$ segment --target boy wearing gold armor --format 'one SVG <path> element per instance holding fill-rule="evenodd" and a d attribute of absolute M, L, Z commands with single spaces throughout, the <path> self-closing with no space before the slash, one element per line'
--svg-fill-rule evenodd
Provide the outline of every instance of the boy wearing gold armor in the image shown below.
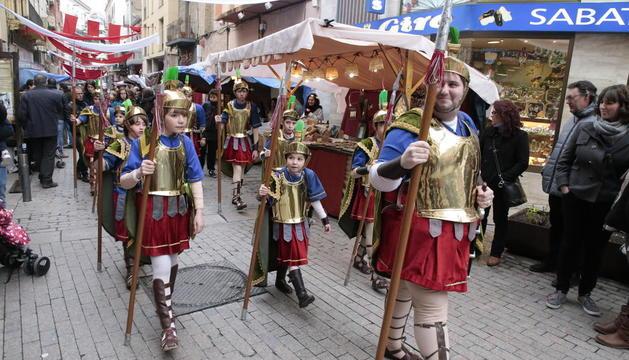
<path fill-rule="evenodd" d="M 163 351 L 168 351 L 178 346 L 171 300 L 178 267 L 178 254 L 189 248 L 189 239 L 203 229 L 203 219 L 202 210 L 204 206 L 202 185 L 203 173 L 191 140 L 181 133 L 187 120 L 190 103 L 180 91 L 166 90 L 163 96 L 163 120 L 162 133 L 159 137 L 154 160 L 143 159 L 148 152 L 148 146 L 139 139 L 133 141 L 127 162 L 123 167 L 120 183 L 123 188 L 140 190 L 143 176 L 153 174 L 146 209 L 144 232 L 142 242 L 142 256 L 150 256 L 153 273 L 153 290 L 156 309 L 162 328 L 161 346 Z M 141 196 L 137 196 L 135 201 L 141 201 Z"/>
<path fill-rule="evenodd" d="M 282 128 L 279 131 L 277 146 L 273 155 L 271 153 L 270 148 L 272 139 L 270 138 L 266 140 L 264 150 L 264 158 L 272 161 L 272 168 L 274 171 L 278 171 L 286 165 L 285 153 L 288 146 L 291 143 L 296 139 L 294 130 L 296 122 L 299 117 L 298 113 L 295 110 L 289 109 L 283 112 Z"/>
<path fill-rule="evenodd" d="M 249 91 L 248 84 L 241 79 L 237 79 L 233 87 L 236 98 L 228 103 L 221 115 L 217 115 L 216 122 L 224 125 L 226 129 L 223 157 L 224 161 L 231 164 L 232 168 L 232 177 L 233 191 L 232 204 L 234 204 L 237 210 L 244 210 L 248 205 L 241 199 L 241 189 L 243 184 L 244 168 L 258 158 L 258 142 L 259 136 L 258 129 L 261 125 L 258 110 L 255 104 L 246 100 Z M 253 142 L 252 144 L 247 132 L 250 128 L 253 133 Z"/>
<path fill-rule="evenodd" d="M 269 195 L 268 199 L 270 203 L 272 216 L 272 231 L 274 243 L 277 249 L 277 268 L 276 287 L 281 291 L 287 294 L 292 292 L 285 279 L 287 271 L 295 290 L 301 308 L 308 306 L 315 298 L 307 292 L 303 281 L 300 266 L 308 264 L 309 225 L 307 215 L 308 207 L 312 206 L 317 214 L 321 219 L 325 232 L 330 232 L 329 220 L 321 202 L 327 195 L 318 177 L 311 169 L 305 168 L 305 164 L 310 154 L 308 147 L 300 142 L 293 142 L 288 145 L 285 153 L 286 165 L 272 174 L 271 182 L 268 189 L 263 183 L 259 189 L 259 196 Z"/>
<path fill-rule="evenodd" d="M 407 194 L 401 185 L 414 166 L 422 164 L 419 188 L 416 208 L 412 220 L 409 240 L 402 270 L 400 287 L 394 310 L 385 357 L 392 359 L 418 359 L 417 355 L 411 353 L 403 347 L 404 329 L 410 310 L 414 307 L 415 338 L 419 349 L 425 359 L 449 359 L 447 324 L 448 291 L 463 292 L 467 291 L 467 278 L 470 243 L 480 222 L 477 207 L 486 208 L 492 203 L 493 191 L 476 185 L 480 167 L 480 152 L 476 129 L 470 117 L 459 110 L 467 90 L 470 78 L 466 64 L 448 56 L 445 61 L 445 80 L 439 87 L 429 134 L 428 141 L 417 141 L 421 119 L 422 109 L 414 108 L 401 115 L 388 131 L 377 162 L 370 170 L 370 183 L 378 190 L 385 192 L 397 191 L 389 201 L 394 204 L 383 208 L 376 225 L 379 244 L 373 259 L 375 271 L 385 276 L 390 276 L 402 225 L 402 210 Z M 398 207 L 394 196 L 399 196 Z"/>
<path fill-rule="evenodd" d="M 103 127 L 105 127 L 109 125 L 102 112 L 101 105 L 100 89 L 97 89 L 93 95 L 94 104 L 86 107 L 82 110 L 76 120 L 79 134 L 79 138 L 83 146 L 83 153 L 81 155 L 89 170 L 89 179 L 91 192 L 93 195 L 95 188 L 95 176 L 94 159 L 96 155 L 95 141 L 99 140 L 99 122 L 101 122 Z"/>
<path fill-rule="evenodd" d="M 193 89 L 187 85 L 182 88 L 182 91 L 186 97 L 191 102 L 191 106 L 189 110 L 188 121 L 184 130 L 184 134 L 191 138 L 195 147 L 195 150 L 200 161 L 202 169 L 203 167 L 204 159 L 202 156 L 202 150 L 205 146 L 206 139 L 203 136 L 207 121 L 205 111 L 201 105 L 193 102 L 192 96 L 193 94 Z"/>
<path fill-rule="evenodd" d="M 351 239 L 357 236 L 358 222 L 364 221 L 362 238 L 353 266 L 364 274 L 371 274 L 372 288 L 377 291 L 385 290 L 389 287 L 387 280 L 373 273 L 371 266 L 374 224 L 374 209 L 376 193 L 371 187 L 368 176 L 369 170 L 378 157 L 386 129 L 386 102 L 384 108 L 375 114 L 372 121 L 375 134 L 357 143 L 352 158 L 351 170 L 346 177 L 339 217 L 339 226 Z M 363 210 L 367 207 L 366 215 L 363 220 Z"/>
<path fill-rule="evenodd" d="M 127 228 L 125 212 L 126 208 L 127 190 L 120 186 L 120 174 L 130 152 L 132 142 L 142 136 L 148 119 L 145 112 L 140 106 L 131 107 L 125 116 L 124 109 L 117 106 L 114 111 L 116 123 L 116 131 L 120 131 L 118 125 L 122 128 L 121 132 L 122 136 L 114 139 L 105 149 L 105 144 L 100 141 L 95 141 L 95 149 L 99 151 L 104 148 L 103 163 L 103 184 L 102 188 L 103 194 L 104 217 L 103 226 L 108 233 L 114 237 L 116 241 L 122 242 L 126 270 L 125 283 L 130 290 L 132 277 L 131 270 L 133 263 L 133 240 L 130 236 Z M 122 113 L 124 116 L 120 119 Z"/>

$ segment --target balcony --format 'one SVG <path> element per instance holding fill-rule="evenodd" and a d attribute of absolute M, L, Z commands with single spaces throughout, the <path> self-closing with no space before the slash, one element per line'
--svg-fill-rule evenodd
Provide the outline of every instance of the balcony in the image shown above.
<path fill-rule="evenodd" d="M 183 19 L 178 19 L 172 23 L 167 26 L 166 41 L 166 46 L 171 47 L 192 46 L 196 45 L 197 39 L 197 35 L 191 30 L 190 21 Z"/>

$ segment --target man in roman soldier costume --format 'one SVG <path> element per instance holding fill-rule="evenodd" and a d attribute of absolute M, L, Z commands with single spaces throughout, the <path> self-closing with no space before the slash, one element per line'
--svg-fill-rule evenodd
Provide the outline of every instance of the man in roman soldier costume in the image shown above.
<path fill-rule="evenodd" d="M 374 211 L 375 199 L 379 194 L 371 188 L 368 175 L 370 166 L 377 160 L 386 130 L 386 101 L 374 116 L 372 121 L 375 134 L 357 143 L 353 154 L 351 168 L 346 177 L 339 217 L 339 227 L 351 238 L 356 238 L 360 220 L 364 222 L 361 241 L 353 266 L 364 274 L 371 274 L 372 288 L 377 291 L 387 290 L 388 286 L 387 280 L 373 273 L 371 266 L 374 224 Z M 367 211 L 363 219 L 365 207 Z"/>
<path fill-rule="evenodd" d="M 305 167 L 306 162 L 311 153 L 305 143 L 297 142 L 291 142 L 285 150 L 286 165 L 273 173 L 269 187 L 262 184 L 259 190 L 259 196 L 268 196 L 272 220 L 271 229 L 272 237 L 261 238 L 260 247 L 266 247 L 265 251 L 259 251 L 254 275 L 253 283 L 257 284 L 264 280 L 267 272 L 277 269 L 275 286 L 283 293 L 288 294 L 293 293 L 285 278 L 287 273 L 294 287 L 301 308 L 308 306 L 315 298 L 307 292 L 303 280 L 300 267 L 308 263 L 309 226 L 307 215 L 309 206 L 312 206 L 321 220 L 326 232 L 330 231 L 329 219 L 320 201 L 327 196 L 319 179 L 314 171 Z M 276 254 L 276 260 L 275 264 L 268 254 Z"/>
<path fill-rule="evenodd" d="M 223 160 L 231 165 L 231 169 L 223 169 L 227 176 L 232 176 L 233 191 L 232 204 L 234 204 L 237 210 L 244 210 L 248 205 L 241 199 L 241 191 L 243 184 L 243 179 L 246 168 L 258 157 L 258 141 L 259 137 L 258 130 L 261 124 L 257 108 L 255 104 L 246 100 L 249 92 L 248 84 L 241 79 L 237 79 L 233 87 L 236 98 L 228 103 L 221 115 L 217 116 L 216 121 L 226 125 L 226 135 L 224 145 Z M 253 144 L 247 133 L 248 129 L 252 129 L 253 135 Z"/>
<path fill-rule="evenodd" d="M 288 146 L 291 143 L 296 140 L 294 129 L 295 131 L 295 125 L 299 117 L 298 113 L 295 110 L 289 109 L 283 112 L 282 123 L 282 127 L 279 131 L 277 146 L 273 155 L 271 153 L 270 148 L 272 139 L 270 138 L 271 134 L 268 134 L 268 138 L 265 143 L 264 152 L 264 158 L 266 162 L 268 158 L 272 163 L 272 171 L 278 171 L 286 165 L 285 153 Z"/>
<path fill-rule="evenodd" d="M 180 91 L 166 90 L 163 96 L 163 121 L 162 132 L 158 140 L 154 160 L 144 159 L 150 148 L 140 139 L 134 140 L 126 163 L 123 168 L 120 183 L 123 188 L 140 190 L 143 176 L 152 174 L 146 210 L 141 252 L 143 256 L 150 256 L 153 273 L 153 291 L 156 309 L 162 328 L 161 346 L 163 351 L 170 351 L 178 346 L 174 317 L 171 304 L 178 267 L 178 254 L 189 248 L 190 238 L 199 233 L 203 227 L 203 219 L 202 210 L 204 206 L 202 184 L 203 174 L 192 141 L 182 133 L 187 121 L 190 102 Z M 137 195 L 136 201 L 141 201 L 142 197 Z"/>
<path fill-rule="evenodd" d="M 94 146 L 94 142 L 99 139 L 99 122 L 105 122 L 101 107 L 101 103 L 100 90 L 96 90 L 93 95 L 94 104 L 86 107 L 82 110 L 76 120 L 79 132 L 79 137 L 83 147 L 83 152 L 81 155 L 89 170 L 89 178 L 91 193 L 94 194 L 95 188 L 95 163 L 94 161 L 96 150 Z"/>
<path fill-rule="evenodd" d="M 102 183 L 104 216 L 103 227 L 109 234 L 122 243 L 126 270 L 125 280 L 127 288 L 131 289 L 133 259 L 134 251 L 133 247 L 134 243 L 133 238 L 130 237 L 125 220 L 132 217 L 125 217 L 127 194 L 127 190 L 120 186 L 120 173 L 129 156 L 132 142 L 143 136 L 147 121 L 146 113 L 140 106 L 130 108 L 126 115 L 120 119 L 120 114 L 124 114 L 123 108 L 116 107 L 115 112 L 116 126 L 116 135 L 120 130 L 122 137 L 111 138 L 112 142 L 105 148 L 105 144 L 100 141 L 95 141 L 95 150 L 106 149 L 103 158 L 103 178 Z M 142 138 L 146 140 L 146 135 Z"/>
<path fill-rule="evenodd" d="M 188 76 L 186 76 L 186 85 L 181 90 L 189 101 L 191 102 L 191 106 L 189 110 L 188 120 L 186 125 L 186 129 L 184 129 L 184 134 L 190 137 L 193 141 L 197 155 L 199 158 L 202 169 L 205 162 L 205 160 L 201 153 L 204 153 L 201 148 L 205 148 L 206 143 L 206 139 L 203 134 L 204 134 L 207 121 L 205 111 L 201 105 L 193 102 L 193 90 L 188 84 Z"/>
<path fill-rule="evenodd" d="M 384 207 L 376 223 L 379 245 L 374 254 L 373 264 L 375 271 L 384 276 L 390 276 L 402 225 L 402 211 L 407 195 L 404 180 L 414 166 L 422 164 L 418 194 L 409 194 L 417 197 L 417 205 L 413 215 L 407 249 L 402 269 L 400 286 L 391 323 L 385 356 L 390 359 L 419 359 L 403 346 L 404 330 L 410 310 L 414 308 L 414 331 L 418 348 L 425 359 L 449 359 L 447 321 L 448 291 L 463 292 L 467 291 L 467 281 L 470 241 L 474 239 L 479 220 L 478 207 L 486 209 L 491 203 L 494 192 L 477 184 L 480 167 L 480 152 L 476 129 L 470 117 L 459 110 L 468 88 L 470 76 L 466 64 L 449 56 L 445 61 L 444 81 L 439 87 L 427 141 L 417 141 L 423 109 L 414 108 L 401 115 L 387 132 L 378 160 L 370 169 L 370 181 L 373 187 L 383 192 L 398 191 L 389 199 L 391 205 Z"/>

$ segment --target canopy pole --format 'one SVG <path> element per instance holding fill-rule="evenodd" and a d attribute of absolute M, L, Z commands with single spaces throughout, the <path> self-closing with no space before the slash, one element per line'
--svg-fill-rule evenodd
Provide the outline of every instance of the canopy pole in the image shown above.
<path fill-rule="evenodd" d="M 385 50 L 382 44 L 378 43 L 378 45 L 384 57 L 392 71 L 395 77 L 399 73 L 399 69 L 396 68 L 393 64 L 391 60 Z"/>
<path fill-rule="evenodd" d="M 405 69 L 404 84 L 405 94 L 409 108 L 410 108 L 411 104 L 411 99 L 413 92 L 413 69 L 414 69 L 412 61 L 410 59 L 410 55 L 408 50 L 406 50 L 405 55 Z"/>
<path fill-rule="evenodd" d="M 281 76 L 275 71 L 271 65 L 267 65 L 267 66 L 271 71 L 273 73 L 277 80 L 282 80 Z"/>

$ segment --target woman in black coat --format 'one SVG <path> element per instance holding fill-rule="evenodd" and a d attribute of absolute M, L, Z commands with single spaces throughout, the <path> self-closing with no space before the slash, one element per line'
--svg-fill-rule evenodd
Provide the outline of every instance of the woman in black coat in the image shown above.
<path fill-rule="evenodd" d="M 595 288 L 604 250 L 611 234 L 603 229 L 604 221 L 619 191 L 621 184 L 621 177 L 629 167 L 629 91 L 625 85 L 616 85 L 604 89 L 599 96 L 597 106 L 597 118 L 594 122 L 579 123 L 573 132 L 557 162 L 556 173 L 556 183 L 563 196 L 564 234 L 558 263 L 556 292 L 547 297 L 546 306 L 556 310 L 565 302 L 571 277 L 577 266 L 581 264 L 578 300 L 587 314 L 600 317 L 600 310 L 590 296 L 591 291 Z"/>
<path fill-rule="evenodd" d="M 504 181 L 513 182 L 527 169 L 529 158 L 529 145 L 528 134 L 520 129 L 522 125 L 518 109 L 510 100 L 500 100 L 493 104 L 490 120 L 491 126 L 483 132 L 480 140 L 481 152 L 481 174 L 482 178 L 494 192 L 493 207 L 493 217 L 495 228 L 490 256 L 487 262 L 487 266 L 495 266 L 500 263 L 508 232 L 508 212 L 509 208 L 504 197 L 504 192 L 500 186 L 499 173 L 494 153 L 494 148 L 497 154 L 501 174 Z M 486 209 L 485 216 L 483 220 L 483 229 L 486 227 L 489 209 Z"/>

